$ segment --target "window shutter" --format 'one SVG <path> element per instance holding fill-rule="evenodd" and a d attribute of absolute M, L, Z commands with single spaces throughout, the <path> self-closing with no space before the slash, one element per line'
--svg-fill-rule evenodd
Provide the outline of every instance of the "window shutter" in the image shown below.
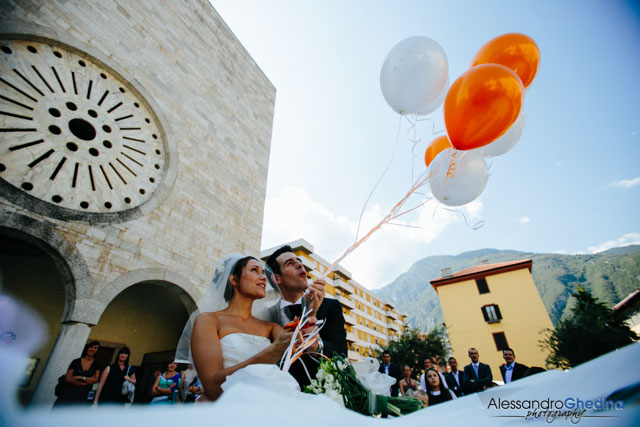
<path fill-rule="evenodd" d="M 482 307 L 481 309 L 483 314 L 484 319 L 487 323 L 490 319 L 489 318 L 487 307 Z"/>
<path fill-rule="evenodd" d="M 501 320 L 502 318 L 502 316 L 498 305 L 494 305 L 495 311 L 497 316 L 497 320 Z"/>

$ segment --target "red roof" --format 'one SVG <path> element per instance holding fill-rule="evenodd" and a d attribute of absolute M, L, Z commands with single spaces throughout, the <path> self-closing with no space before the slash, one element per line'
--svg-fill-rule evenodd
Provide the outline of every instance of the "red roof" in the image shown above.
<path fill-rule="evenodd" d="M 640 299 L 640 289 L 637 289 L 637 290 L 631 293 L 623 300 L 614 306 L 614 311 L 619 311 L 617 310 L 625 309 L 639 299 Z"/>
<path fill-rule="evenodd" d="M 478 265 L 456 272 L 450 276 L 437 278 L 430 281 L 435 290 L 438 286 L 465 281 L 497 274 L 499 274 L 524 268 L 528 268 L 531 272 L 532 264 L 532 260 L 521 260 L 490 264 L 484 264 Z"/>

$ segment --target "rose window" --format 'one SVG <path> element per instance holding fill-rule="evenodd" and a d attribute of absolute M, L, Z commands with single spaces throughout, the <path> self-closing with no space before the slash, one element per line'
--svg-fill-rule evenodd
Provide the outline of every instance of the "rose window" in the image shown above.
<path fill-rule="evenodd" d="M 51 41 L 41 42 L 26 40 L 0 40 L 0 179 L 22 192 L 56 207 L 94 214 L 122 212 L 141 205 L 152 197 L 162 179 L 165 167 L 166 149 L 162 129 L 151 107 L 131 84 L 90 55 Z"/>

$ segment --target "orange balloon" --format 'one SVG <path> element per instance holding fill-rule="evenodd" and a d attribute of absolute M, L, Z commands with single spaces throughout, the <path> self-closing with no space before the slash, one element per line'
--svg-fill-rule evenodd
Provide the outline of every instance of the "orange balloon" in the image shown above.
<path fill-rule="evenodd" d="M 448 136 L 452 146 L 457 149 L 466 150 L 477 148 L 490 143 L 502 135 L 517 118 L 522 107 L 524 91 L 523 84 L 515 73 L 505 66 L 496 64 L 483 64 L 472 68 L 463 73 L 451 86 L 445 99 L 444 108 L 444 118 Z"/>
<path fill-rule="evenodd" d="M 428 168 L 435 157 L 441 152 L 449 148 L 451 148 L 451 144 L 448 139 L 446 135 L 438 137 L 431 142 L 427 148 L 425 154 L 425 163 Z"/>
<path fill-rule="evenodd" d="M 513 70 L 520 78 L 525 88 L 528 87 L 533 80 L 537 72 L 540 59 L 540 52 L 538 47 L 534 40 L 524 34 L 516 33 L 508 33 L 497 37 L 491 40 L 482 47 L 477 53 L 473 59 L 470 66 L 473 67 L 477 65 L 490 63 L 501 64 Z"/>

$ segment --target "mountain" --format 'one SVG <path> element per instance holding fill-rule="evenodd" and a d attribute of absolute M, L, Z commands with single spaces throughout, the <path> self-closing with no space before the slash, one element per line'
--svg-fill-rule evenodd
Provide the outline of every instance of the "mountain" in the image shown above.
<path fill-rule="evenodd" d="M 441 269 L 448 267 L 454 272 L 483 263 L 493 263 L 529 259 L 533 261 L 532 276 L 552 322 L 555 324 L 569 309 L 567 302 L 575 287 L 579 285 L 591 291 L 594 296 L 611 307 L 623 299 L 630 293 L 640 287 L 640 245 L 631 245 L 589 255 L 574 255 L 544 254 L 505 250 L 485 249 L 467 252 L 452 256 L 447 255 L 426 257 L 414 263 L 408 271 L 400 275 L 388 285 L 374 292 L 382 298 L 394 302 L 399 310 L 408 314 L 408 323 L 426 332 L 434 327 L 442 324 L 444 320 L 437 294 L 429 282 L 436 278 L 442 277 Z"/>

